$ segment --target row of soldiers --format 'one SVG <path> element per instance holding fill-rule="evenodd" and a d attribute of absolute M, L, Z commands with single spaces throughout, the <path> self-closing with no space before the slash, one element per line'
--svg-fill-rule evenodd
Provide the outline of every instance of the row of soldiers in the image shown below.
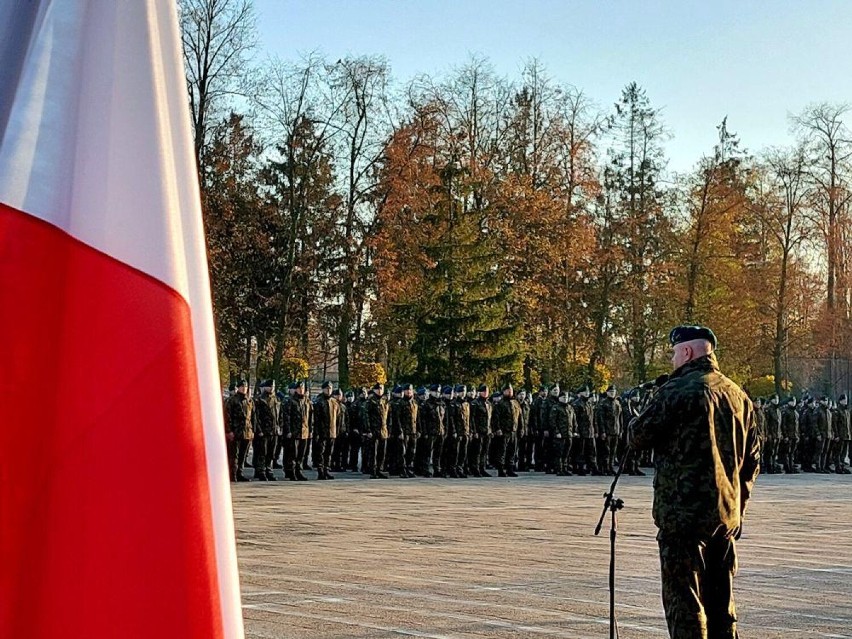
<path fill-rule="evenodd" d="M 636 392 L 619 397 L 614 386 L 600 397 L 586 386 L 571 392 L 558 386 L 543 388 L 532 398 L 508 385 L 493 395 L 485 384 L 475 389 L 462 385 L 436 385 L 415 389 L 410 383 L 393 387 L 389 401 L 381 384 L 345 394 L 324 381 L 320 395 L 312 402 L 302 381 L 291 383 L 287 395 L 276 393 L 273 380 L 262 381 L 258 398 L 251 399 L 244 379 L 225 403 L 226 430 L 232 481 L 249 481 L 243 473 L 250 445 L 253 450 L 254 480 L 275 480 L 274 471 L 283 455 L 284 477 L 293 481 L 307 480 L 302 470 L 309 468 L 309 456 L 321 480 L 333 479 L 332 471 L 359 471 L 376 478 L 387 478 L 387 473 L 401 477 L 490 477 L 489 469 L 496 469 L 498 476 L 514 477 L 519 472 L 536 471 L 563 475 L 612 475 L 618 459 L 626 448 L 626 421 L 639 413 L 640 397 Z M 636 459 L 626 471 L 632 474 L 643 474 Z"/>
<path fill-rule="evenodd" d="M 793 396 L 782 403 L 777 395 L 765 399 L 755 399 L 758 432 L 762 451 L 761 470 L 767 473 L 791 473 L 806 472 L 851 474 L 847 464 L 852 438 L 852 419 L 847 394 L 840 395 L 835 403 L 827 395 L 819 398 L 806 394 L 800 402 Z"/>

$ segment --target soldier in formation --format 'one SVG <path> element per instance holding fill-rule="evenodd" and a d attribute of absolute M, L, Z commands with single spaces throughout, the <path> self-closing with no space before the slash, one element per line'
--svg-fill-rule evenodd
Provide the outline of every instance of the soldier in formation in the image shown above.
<path fill-rule="evenodd" d="M 626 458 L 625 474 L 644 475 L 640 466 L 653 463 L 642 454 L 628 454 L 626 423 L 638 415 L 656 391 L 652 382 L 620 394 L 612 385 L 600 396 L 584 386 L 570 393 L 558 385 L 540 387 L 534 399 L 508 386 L 490 396 L 488 386 L 449 385 L 414 388 L 410 383 L 393 387 L 390 402 L 384 396 L 384 388 L 342 390 L 325 381 L 317 398 L 312 403 L 303 382 L 291 383 L 286 396 L 276 391 L 273 379 L 260 382 L 254 399 L 245 380 L 239 382 L 223 405 L 231 481 L 249 481 L 243 472 L 251 450 L 255 481 L 273 481 L 283 451 L 284 478 L 294 481 L 307 481 L 305 461 L 309 454 L 319 479 L 333 479 L 332 471 L 362 472 L 373 477 L 490 477 L 492 468 L 501 477 L 516 477 L 518 472 L 544 472 L 561 476 L 592 474 L 612 475 Z M 806 393 L 800 402 L 795 396 L 782 401 L 777 395 L 753 399 L 756 434 L 761 447 L 761 472 L 794 474 L 804 472 L 849 474 L 852 427 L 848 397 L 845 393 L 835 400 Z"/>

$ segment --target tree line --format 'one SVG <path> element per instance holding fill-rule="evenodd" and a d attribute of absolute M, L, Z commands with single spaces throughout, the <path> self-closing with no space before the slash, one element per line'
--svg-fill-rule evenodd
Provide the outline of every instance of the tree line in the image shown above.
<path fill-rule="evenodd" d="M 669 368 L 665 336 L 678 323 L 707 323 L 718 334 L 723 368 L 740 383 L 767 378 L 781 394 L 797 383 L 830 392 L 849 386 L 852 157 L 849 105 L 816 102 L 789 118 L 794 143 L 750 153 L 721 113 L 715 142 L 684 175 L 668 172 L 665 144 L 671 135 L 660 109 L 641 86 L 630 81 L 609 106 L 596 103 L 582 89 L 553 77 L 541 60 L 527 60 L 516 77 L 500 76 L 486 58 L 472 56 L 447 73 L 399 79 L 382 56 L 354 56 L 332 61 L 320 54 L 260 61 L 250 0 L 180 0 L 187 83 L 202 193 L 219 348 L 224 367 L 245 373 L 251 367 L 281 380 L 291 359 L 306 359 L 320 377 L 336 366 L 342 386 L 349 385 L 352 364 L 380 361 L 390 379 L 511 382 L 529 385 L 569 379 L 611 379 L 623 385 L 645 381 Z"/>

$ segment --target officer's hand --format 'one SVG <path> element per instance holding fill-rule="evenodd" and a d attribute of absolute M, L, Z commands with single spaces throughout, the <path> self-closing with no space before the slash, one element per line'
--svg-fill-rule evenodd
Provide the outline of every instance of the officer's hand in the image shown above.
<path fill-rule="evenodd" d="M 286 435 L 286 436 L 288 439 L 292 438 L 292 433 L 288 432 Z"/>
<path fill-rule="evenodd" d="M 562 434 L 560 433 L 556 433 L 555 436 L 556 439 L 560 439 L 562 438 Z"/>
<path fill-rule="evenodd" d="M 231 442 L 234 441 L 235 437 L 235 434 L 232 432 L 228 432 L 227 434 L 226 432 L 226 437 L 227 441 Z"/>
<path fill-rule="evenodd" d="M 577 433 L 573 433 L 572 436 L 574 438 L 579 438 L 579 434 Z"/>
<path fill-rule="evenodd" d="M 549 436 L 549 431 L 543 431 L 543 436 L 544 438 L 548 438 Z"/>
<path fill-rule="evenodd" d="M 404 440 L 405 437 L 404 434 L 401 434 L 397 437 L 401 440 Z"/>
<path fill-rule="evenodd" d="M 495 432 L 494 430 L 494 435 L 497 436 L 503 435 L 501 430 L 496 430 Z"/>
<path fill-rule="evenodd" d="M 358 435 L 360 434 L 359 430 L 353 429 L 352 432 L 353 434 Z"/>

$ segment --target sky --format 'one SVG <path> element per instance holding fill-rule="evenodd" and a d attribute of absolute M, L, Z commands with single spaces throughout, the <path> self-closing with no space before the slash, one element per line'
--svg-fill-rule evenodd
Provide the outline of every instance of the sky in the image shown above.
<path fill-rule="evenodd" d="M 420 73 L 442 74 L 464 64 L 473 54 L 487 57 L 499 74 L 518 80 L 523 62 L 534 57 L 543 63 L 554 80 L 576 86 L 605 109 L 611 107 L 625 85 L 634 80 L 645 89 L 653 107 L 662 109 L 662 119 L 672 137 L 666 144 L 670 171 L 685 172 L 713 148 L 718 123 L 727 115 L 729 131 L 739 134 L 742 146 L 752 153 L 791 142 L 789 117 L 815 102 L 852 103 L 852 0 L 750 1 L 667 1 L 443 0 L 254 0 L 260 38 L 258 56 L 273 55 L 286 60 L 317 50 L 334 60 L 349 55 L 379 54 L 386 57 L 397 80 L 404 83 Z"/>

